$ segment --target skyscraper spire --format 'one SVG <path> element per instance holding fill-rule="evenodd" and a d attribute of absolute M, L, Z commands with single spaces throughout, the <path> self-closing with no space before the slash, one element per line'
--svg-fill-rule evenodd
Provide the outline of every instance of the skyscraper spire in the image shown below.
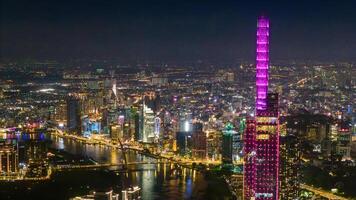
<path fill-rule="evenodd" d="M 261 16 L 258 18 L 257 29 L 256 54 L 256 109 L 255 118 L 248 120 L 245 135 L 245 143 L 244 150 L 245 154 L 244 179 L 244 196 L 246 200 L 254 199 L 257 200 L 279 200 L 279 189 L 278 184 L 279 180 L 279 127 L 278 94 L 268 93 L 268 77 L 269 55 L 269 19 L 265 16 Z"/>
<path fill-rule="evenodd" d="M 265 110 L 267 105 L 266 98 L 267 100 L 268 84 L 268 79 L 269 57 L 269 19 L 265 16 L 261 15 L 258 19 L 257 27 L 256 56 L 256 110 Z"/>

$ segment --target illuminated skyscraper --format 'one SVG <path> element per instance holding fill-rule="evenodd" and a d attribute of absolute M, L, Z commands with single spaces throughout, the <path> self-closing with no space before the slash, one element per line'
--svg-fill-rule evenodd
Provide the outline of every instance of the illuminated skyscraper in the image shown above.
<path fill-rule="evenodd" d="M 245 182 L 244 191 L 245 199 L 268 200 L 278 200 L 279 198 L 278 180 L 279 168 L 279 123 L 278 119 L 279 115 L 278 108 L 278 94 L 268 93 L 268 76 L 269 54 L 269 19 L 263 15 L 258 18 L 257 31 L 256 62 L 256 110 L 255 119 L 247 121 L 247 127 L 245 135 Z"/>
<path fill-rule="evenodd" d="M 206 158 L 207 150 L 207 141 L 206 134 L 203 130 L 203 124 L 199 122 L 197 122 L 193 124 L 193 129 L 192 138 L 193 142 L 192 147 L 192 154 L 193 158 L 200 159 L 204 159 Z"/>
<path fill-rule="evenodd" d="M 222 162 L 225 164 L 232 164 L 233 160 L 233 136 L 237 134 L 238 133 L 234 130 L 235 128 L 232 123 L 227 123 L 223 131 L 222 142 Z"/>
<path fill-rule="evenodd" d="M 143 106 L 142 115 L 142 119 L 141 123 L 143 123 L 142 126 L 142 142 L 147 143 L 147 142 L 150 143 L 154 141 L 154 137 L 155 137 L 154 133 L 155 129 L 155 119 L 154 112 L 148 107 L 144 104 Z"/>
<path fill-rule="evenodd" d="M 254 197 L 254 190 L 256 186 L 256 166 L 255 168 L 256 153 L 255 148 L 256 150 L 256 124 L 254 119 L 247 119 L 246 122 L 246 127 L 243 140 L 244 140 L 244 195 L 244 199 L 249 200 L 253 197 Z"/>
<path fill-rule="evenodd" d="M 266 108 L 266 103 L 268 88 L 268 76 L 269 54 L 269 19 L 264 16 L 260 16 L 258 19 L 257 30 L 256 53 L 256 110 L 265 110 Z"/>
<path fill-rule="evenodd" d="M 161 119 L 159 117 L 155 117 L 154 122 L 155 120 L 154 127 L 155 125 L 154 131 L 155 139 L 158 139 L 160 137 L 161 129 Z"/>

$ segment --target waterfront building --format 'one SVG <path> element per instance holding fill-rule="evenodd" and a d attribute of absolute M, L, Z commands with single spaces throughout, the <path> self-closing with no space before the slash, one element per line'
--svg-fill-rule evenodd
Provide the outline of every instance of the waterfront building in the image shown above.
<path fill-rule="evenodd" d="M 54 111 L 54 120 L 58 125 L 59 127 L 63 128 L 67 121 L 67 114 L 66 116 L 67 108 L 67 104 L 65 103 L 59 103 L 59 104 L 55 106 Z"/>
<path fill-rule="evenodd" d="M 67 99 L 67 128 L 70 133 L 81 134 L 81 106 L 80 101 L 79 99 L 72 96 Z"/>
<path fill-rule="evenodd" d="M 123 134 L 123 129 L 122 125 L 118 124 L 113 124 L 111 125 L 110 126 L 110 136 L 111 140 L 116 141 L 117 141 L 122 138 Z"/>
<path fill-rule="evenodd" d="M 154 113 L 152 109 L 148 107 L 144 104 L 142 110 L 142 118 L 143 118 L 141 122 L 142 124 L 142 142 L 147 143 L 152 143 L 154 140 L 155 134 L 154 136 L 155 126 L 155 117 Z"/>
<path fill-rule="evenodd" d="M 206 134 L 203 130 L 203 124 L 198 122 L 193 124 L 192 143 L 193 141 L 192 148 L 192 156 L 193 158 L 202 160 L 206 158 L 207 150 L 207 141 Z"/>
<path fill-rule="evenodd" d="M 83 136 L 88 137 L 92 136 L 90 135 L 93 134 L 99 134 L 101 131 L 101 122 L 94 119 L 92 119 L 88 116 L 84 116 L 82 119 L 82 132 Z"/>
<path fill-rule="evenodd" d="M 17 144 L 15 145 L 7 143 L 4 141 L 0 141 L 0 176 L 3 175 L 10 175 L 14 173 L 18 172 L 18 163 L 19 165 L 18 156 L 18 148 Z"/>
<path fill-rule="evenodd" d="M 192 141 L 192 132 L 177 132 L 176 135 L 176 144 L 178 153 L 183 156 L 188 154 L 191 153 Z"/>
<path fill-rule="evenodd" d="M 121 200 L 140 200 L 141 198 L 141 188 L 137 186 L 135 186 L 133 187 L 127 188 L 126 190 L 122 190 L 121 194 L 122 194 Z"/>
<path fill-rule="evenodd" d="M 207 130 L 207 158 L 214 161 L 221 160 L 221 153 L 222 135 L 220 131 L 212 130 Z"/>

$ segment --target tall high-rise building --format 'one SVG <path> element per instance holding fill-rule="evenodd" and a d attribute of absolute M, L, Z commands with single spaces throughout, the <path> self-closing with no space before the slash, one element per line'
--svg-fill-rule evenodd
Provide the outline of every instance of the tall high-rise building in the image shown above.
<path fill-rule="evenodd" d="M 346 123 L 341 123 L 338 127 L 338 132 L 336 149 L 336 153 L 344 159 L 347 160 L 351 160 L 351 149 L 352 137 L 351 139 L 352 134 L 352 130 L 350 126 Z"/>
<path fill-rule="evenodd" d="M 177 132 L 176 135 L 176 140 L 178 153 L 183 156 L 189 154 L 191 151 L 193 141 L 192 140 L 192 132 Z"/>
<path fill-rule="evenodd" d="M 12 173 L 16 173 L 18 170 L 18 162 L 19 164 L 18 157 L 18 148 L 17 144 L 15 145 L 1 141 L 0 144 L 0 175 L 11 175 Z"/>
<path fill-rule="evenodd" d="M 69 97 L 67 100 L 67 127 L 69 131 L 69 132 L 79 134 L 81 134 L 81 109 L 80 100 L 74 97 Z"/>
<path fill-rule="evenodd" d="M 227 123 L 223 131 L 221 132 L 223 133 L 222 138 L 222 162 L 225 164 L 232 164 L 233 160 L 233 136 L 237 134 L 238 133 L 234 130 L 235 128 L 232 123 Z"/>
<path fill-rule="evenodd" d="M 256 111 L 262 110 L 266 110 L 267 103 L 266 102 L 267 98 L 268 86 L 268 80 L 269 74 L 268 76 L 269 60 L 269 19 L 263 15 L 258 18 L 257 29 L 256 54 Z"/>
<path fill-rule="evenodd" d="M 239 121 L 238 127 L 239 127 L 236 132 L 236 134 L 233 134 L 233 148 L 233 153 L 232 151 L 233 157 L 233 163 L 237 165 L 241 165 L 243 162 L 243 134 L 245 130 L 246 126 L 246 118 L 241 118 Z"/>
<path fill-rule="evenodd" d="M 192 113 L 188 110 L 184 110 L 179 113 L 179 131 L 182 132 L 192 132 L 193 126 L 192 127 L 193 120 Z"/>
<path fill-rule="evenodd" d="M 155 139 L 158 139 L 160 137 L 161 131 L 161 118 L 159 117 L 155 117 L 154 121 L 155 121 L 154 127 L 155 125 L 154 131 Z"/>
<path fill-rule="evenodd" d="M 113 141 L 119 141 L 117 140 L 122 139 L 123 133 L 123 129 L 122 125 L 118 124 L 113 124 L 111 125 L 110 126 L 110 136 Z"/>
<path fill-rule="evenodd" d="M 249 200 L 254 197 L 254 189 L 256 186 L 256 178 L 255 180 L 256 172 L 255 162 L 256 158 L 256 139 L 255 141 L 256 125 L 255 120 L 252 118 L 248 118 L 246 121 L 246 126 L 243 139 L 244 141 L 244 199 Z"/>
<path fill-rule="evenodd" d="M 209 130 L 210 129 L 206 130 L 207 142 L 206 140 L 207 146 L 207 158 L 210 160 L 220 160 L 221 158 L 222 135 L 220 131 L 216 131 L 211 129 Z"/>
<path fill-rule="evenodd" d="M 143 123 L 141 125 L 142 129 L 141 130 L 142 138 L 142 142 L 146 143 L 148 142 L 150 143 L 154 141 L 154 137 L 155 137 L 154 133 L 155 129 L 155 116 L 153 110 L 148 107 L 144 104 L 142 110 L 142 120 L 139 122 Z"/>
<path fill-rule="evenodd" d="M 258 18 L 257 29 L 256 66 L 256 108 L 255 119 L 247 123 L 246 135 L 247 139 L 245 145 L 246 160 L 245 177 L 246 184 L 244 193 L 245 199 L 268 200 L 279 200 L 279 123 L 278 100 L 278 94 L 272 93 L 268 93 L 268 79 L 269 57 L 269 19 L 263 15 Z"/>
<path fill-rule="evenodd" d="M 299 195 L 300 179 L 300 158 L 301 160 L 300 153 L 300 141 L 298 137 L 292 134 L 286 133 L 288 134 L 280 137 L 280 199 L 293 200 L 298 199 Z"/>
<path fill-rule="evenodd" d="M 193 129 L 192 138 L 193 142 L 192 147 L 192 157 L 196 158 L 197 159 L 205 159 L 207 154 L 207 141 L 206 134 L 203 130 L 203 124 L 199 122 L 197 122 L 193 124 Z"/>
<path fill-rule="evenodd" d="M 136 141 L 140 141 L 142 140 L 141 133 L 141 127 L 142 129 L 141 125 L 142 124 L 141 122 L 142 118 L 141 116 L 141 112 L 137 111 L 136 112 L 133 108 L 133 113 L 134 129 L 134 140 Z"/>

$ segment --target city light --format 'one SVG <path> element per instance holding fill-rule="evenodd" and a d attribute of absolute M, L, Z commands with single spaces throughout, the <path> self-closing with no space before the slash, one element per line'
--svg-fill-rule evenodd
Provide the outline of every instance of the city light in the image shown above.
<path fill-rule="evenodd" d="M 74 1 L 50 3 L 39 1 L 24 2 L 18 0 L 1 2 L 0 85 L 0 199 L 83 199 L 90 200 L 203 199 L 270 200 L 355 199 L 356 161 L 355 57 L 356 41 L 356 20 L 355 3 L 351 1 L 329 3 L 319 0 L 304 2 L 286 2 L 220 1 L 188 2 L 180 1 L 158 2 L 154 1 L 126 2 L 92 0 L 86 3 Z"/>

